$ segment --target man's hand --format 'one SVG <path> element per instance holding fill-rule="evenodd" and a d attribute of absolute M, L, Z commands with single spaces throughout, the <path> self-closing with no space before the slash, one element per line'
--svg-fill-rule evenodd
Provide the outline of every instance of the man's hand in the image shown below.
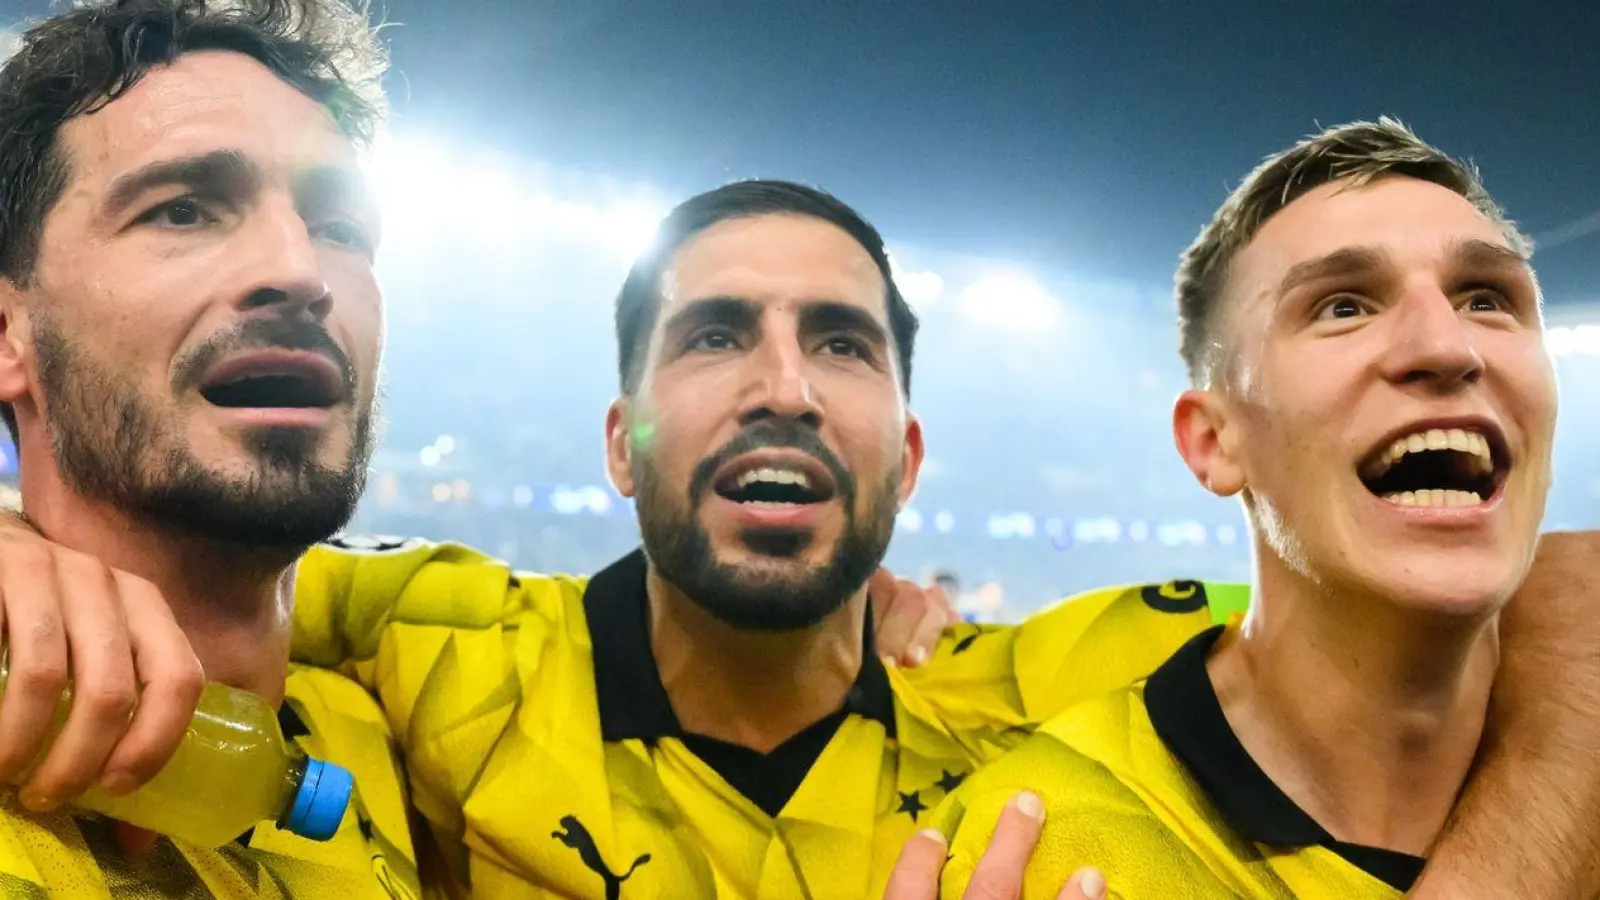
<path fill-rule="evenodd" d="M 1002 812 L 996 824 L 994 834 L 967 887 L 963 900 L 1017 900 L 1021 895 L 1025 870 L 1043 828 L 1044 808 L 1036 794 L 1024 793 L 1013 799 Z M 939 895 L 939 877 L 947 858 L 948 846 L 940 832 L 929 830 L 914 835 L 905 845 L 887 884 L 884 900 L 936 900 Z M 1096 869 L 1086 868 L 1073 875 L 1057 896 L 1057 900 L 1102 900 L 1106 895 L 1105 879 Z"/>
<path fill-rule="evenodd" d="M 898 579 L 886 569 L 880 568 L 869 581 L 869 598 L 874 621 L 877 651 L 886 662 L 907 667 L 919 666 L 927 661 L 945 628 L 960 621 L 951 600 L 942 587 L 923 588 L 905 579 Z"/>
<path fill-rule="evenodd" d="M 4 630 L 9 672 L 0 701 L 0 781 L 13 784 L 25 777 L 18 799 L 30 811 L 47 811 L 73 799 L 97 784 L 112 794 L 128 793 L 153 777 L 171 757 L 185 733 L 205 683 L 202 667 L 158 590 L 147 581 L 110 568 L 96 558 L 49 542 L 13 513 L 0 513 L 0 627 Z M 28 772 L 45 747 L 71 675 L 72 703 L 64 727 L 37 768 Z"/>

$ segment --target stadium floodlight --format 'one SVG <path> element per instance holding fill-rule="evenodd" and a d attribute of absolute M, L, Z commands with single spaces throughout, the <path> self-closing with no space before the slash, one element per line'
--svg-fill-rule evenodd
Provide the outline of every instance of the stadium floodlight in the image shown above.
<path fill-rule="evenodd" d="M 973 283 L 963 290 L 957 302 L 959 312 L 968 319 L 987 326 L 1022 333 L 1038 334 L 1054 329 L 1061 321 L 1062 305 L 1034 277 L 1020 272 L 996 272 Z"/>

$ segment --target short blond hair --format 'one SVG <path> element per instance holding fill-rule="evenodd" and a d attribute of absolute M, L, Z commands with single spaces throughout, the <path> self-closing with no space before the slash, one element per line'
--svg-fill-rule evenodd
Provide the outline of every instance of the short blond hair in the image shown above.
<path fill-rule="evenodd" d="M 1421 140 L 1405 124 L 1385 116 L 1376 122 L 1356 122 L 1329 128 L 1263 160 L 1228 197 L 1183 254 L 1174 280 L 1180 333 L 1180 352 L 1194 385 L 1205 386 L 1212 380 L 1217 362 L 1215 328 L 1230 263 L 1253 238 L 1266 221 L 1300 197 L 1325 184 L 1345 180 L 1356 186 L 1396 174 L 1433 183 L 1459 194 L 1499 225 L 1512 248 L 1527 256 L 1533 246 L 1486 192 L 1475 166 L 1452 157 Z"/>

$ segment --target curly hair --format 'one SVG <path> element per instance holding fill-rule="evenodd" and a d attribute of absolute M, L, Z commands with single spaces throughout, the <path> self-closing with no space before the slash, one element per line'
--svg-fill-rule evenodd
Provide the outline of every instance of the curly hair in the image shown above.
<path fill-rule="evenodd" d="M 0 68 L 0 276 L 20 285 L 31 281 L 47 216 L 69 182 L 68 161 L 57 140 L 61 127 L 72 118 L 95 113 L 133 88 L 148 71 L 195 50 L 227 50 L 251 57 L 329 112 L 339 127 L 357 145 L 369 145 L 387 112 L 381 81 L 388 57 L 369 21 L 364 0 L 96 0 L 33 23 L 19 34 L 16 49 Z M 15 443 L 18 436 L 11 404 L 0 404 L 0 416 Z"/>
<path fill-rule="evenodd" d="M 17 48 L 0 68 L 0 275 L 20 284 L 31 278 L 45 219 L 68 182 L 67 162 L 56 139 L 62 126 L 75 117 L 94 113 L 133 88 L 148 71 L 195 50 L 227 50 L 250 56 L 328 111 L 343 132 L 360 145 L 370 142 L 387 111 L 380 83 L 387 57 L 358 0 L 112 0 L 83 4 L 32 24 L 20 34 Z"/>

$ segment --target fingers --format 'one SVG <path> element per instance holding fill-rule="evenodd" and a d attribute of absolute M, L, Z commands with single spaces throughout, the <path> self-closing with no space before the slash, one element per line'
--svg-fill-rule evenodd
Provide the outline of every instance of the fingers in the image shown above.
<path fill-rule="evenodd" d="M 1104 876 L 1096 869 L 1089 867 L 1076 872 L 1058 895 L 1057 900 L 1104 900 L 1107 890 L 1107 886 Z"/>
<path fill-rule="evenodd" d="M 929 646 L 918 646 L 915 642 L 916 633 L 927 611 L 926 599 L 923 591 L 907 581 L 896 580 L 893 592 L 885 603 L 886 608 L 876 638 L 879 655 L 896 664 L 919 665 L 926 661 L 929 650 Z"/>
<path fill-rule="evenodd" d="M 146 783 L 168 762 L 185 735 L 205 685 L 205 672 L 160 591 L 148 581 L 116 571 L 114 576 L 126 615 L 137 678 L 143 689 L 129 730 L 105 762 L 101 786 L 114 795 L 128 792 Z"/>
<path fill-rule="evenodd" d="M 930 829 L 917 833 L 905 844 L 887 883 L 883 900 L 935 900 L 938 896 L 940 874 L 947 858 L 948 848 L 942 833 Z"/>
<path fill-rule="evenodd" d="M 0 703 L 0 780 L 14 785 L 42 751 L 68 678 L 68 645 L 59 605 L 59 592 L 51 554 L 46 547 L 31 548 L 8 545 L 4 566 L 0 566 L 0 602 L 4 602 L 8 674 Z"/>
<path fill-rule="evenodd" d="M 48 810 L 84 792 L 98 781 L 106 761 L 128 727 L 138 696 L 127 622 L 112 571 L 97 559 L 82 554 L 58 552 L 55 556 L 56 579 L 72 668 L 72 702 L 65 726 L 48 751 L 47 757 L 19 792 L 26 806 L 37 811 Z"/>
<path fill-rule="evenodd" d="M 1020 896 L 1026 867 L 1042 831 L 1045 815 L 1043 803 L 1036 793 L 1024 792 L 1012 799 L 1001 813 L 988 847 L 973 873 L 964 896 L 967 900 L 1017 900 Z"/>
<path fill-rule="evenodd" d="M 868 580 L 869 607 L 872 611 L 874 630 L 880 634 L 887 613 L 894 606 L 893 602 L 897 589 L 897 579 L 887 568 L 879 567 Z"/>
<path fill-rule="evenodd" d="M 911 660 L 907 665 L 918 665 L 930 658 L 946 628 L 953 624 L 956 617 L 952 604 L 943 588 L 935 587 L 922 590 L 925 601 L 922 617 L 913 629 L 907 652 Z"/>

